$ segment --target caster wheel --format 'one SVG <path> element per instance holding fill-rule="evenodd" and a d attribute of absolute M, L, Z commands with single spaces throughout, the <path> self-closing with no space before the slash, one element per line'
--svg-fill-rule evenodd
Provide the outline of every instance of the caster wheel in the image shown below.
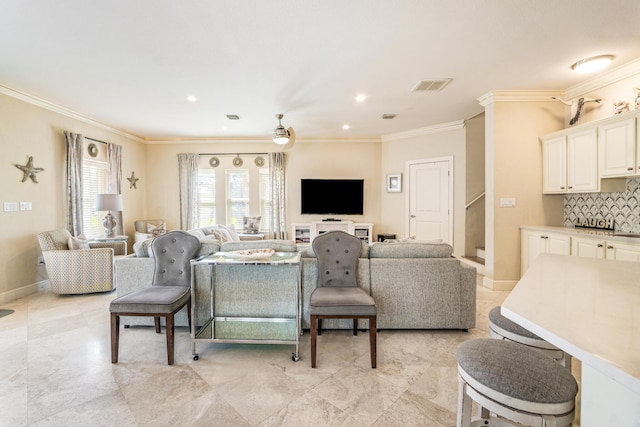
<path fill-rule="evenodd" d="M 197 355 L 193 355 L 193 360 L 195 361 L 199 360 L 199 356 L 196 354 Z"/>
<path fill-rule="evenodd" d="M 297 362 L 299 360 L 299 356 L 295 353 L 292 353 L 292 360 L 293 362 Z"/>

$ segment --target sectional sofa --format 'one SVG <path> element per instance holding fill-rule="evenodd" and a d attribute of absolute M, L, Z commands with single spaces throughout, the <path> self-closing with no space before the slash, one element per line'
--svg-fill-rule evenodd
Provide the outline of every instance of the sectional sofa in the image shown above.
<path fill-rule="evenodd" d="M 370 245 L 363 242 L 358 269 L 359 285 L 371 293 L 376 302 L 378 314 L 377 324 L 379 329 L 457 329 L 466 330 L 475 327 L 476 297 L 476 269 L 463 263 L 452 255 L 452 248 L 449 244 L 408 241 L 404 242 L 377 242 Z M 271 247 L 278 252 L 301 252 L 301 264 L 302 329 L 309 329 L 309 298 L 316 285 L 317 263 L 311 245 L 301 245 L 287 240 L 235 241 L 222 243 L 209 237 L 201 239 L 200 256 L 219 251 L 224 252 Z M 155 260 L 139 248 L 134 248 L 134 254 L 117 259 L 115 263 L 117 296 L 151 285 Z M 258 279 L 251 269 L 237 268 L 230 274 L 216 276 L 216 283 L 227 281 L 247 285 L 257 280 L 268 283 L 277 283 L 282 280 L 275 266 L 261 271 Z M 201 305 L 206 303 L 211 278 L 209 268 L 200 264 L 195 271 L 197 311 L 204 312 L 210 309 Z M 352 327 L 349 320 L 328 320 L 323 323 L 323 328 L 334 329 L 348 329 Z M 123 324 L 152 324 L 152 319 L 131 318 L 122 320 Z M 175 324 L 187 326 L 186 313 L 178 313 Z M 362 327 L 367 328 L 366 321 L 362 321 Z M 203 320 L 195 319 L 197 325 Z"/>

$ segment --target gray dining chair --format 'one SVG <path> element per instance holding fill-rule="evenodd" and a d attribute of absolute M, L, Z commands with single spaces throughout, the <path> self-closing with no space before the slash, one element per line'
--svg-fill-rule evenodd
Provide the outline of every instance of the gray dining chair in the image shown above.
<path fill-rule="evenodd" d="M 359 257 L 362 249 L 362 243 L 360 239 L 342 231 L 331 231 L 318 236 L 313 240 L 312 245 L 317 258 L 318 268 L 317 286 L 310 296 L 311 362 L 312 369 L 316 367 L 316 352 L 317 338 L 322 320 L 331 318 L 348 319 L 353 319 L 353 332 L 357 335 L 357 319 L 364 318 L 369 320 L 369 334 L 371 361 L 372 368 L 376 368 L 376 308 L 374 299 L 364 290 L 358 286 L 357 270 Z"/>
<path fill-rule="evenodd" d="M 155 259 L 155 268 L 151 286 L 119 297 L 112 301 L 110 305 L 111 321 L 111 351 L 112 363 L 118 363 L 120 316 L 149 316 L 154 317 L 155 328 L 156 334 L 161 332 L 160 318 L 165 317 L 166 340 L 168 364 L 172 365 L 174 361 L 174 315 L 185 306 L 187 307 L 188 322 L 190 331 L 192 326 L 191 311 L 191 273 L 190 260 L 194 258 L 200 245 L 198 238 L 184 231 L 171 231 L 154 239 L 151 245 L 152 252 Z"/>

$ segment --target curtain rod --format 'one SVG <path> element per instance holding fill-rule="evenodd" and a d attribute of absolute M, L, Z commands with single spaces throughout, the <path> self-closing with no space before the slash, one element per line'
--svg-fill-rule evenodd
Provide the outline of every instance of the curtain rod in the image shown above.
<path fill-rule="evenodd" d="M 86 139 L 97 142 L 105 144 L 108 144 L 108 142 L 103 141 L 88 137 L 85 136 L 84 139 Z"/>
<path fill-rule="evenodd" d="M 254 153 L 249 153 L 239 152 L 237 153 L 200 153 L 197 155 L 202 156 L 230 156 L 249 155 L 268 155 L 269 153 L 262 152 Z"/>

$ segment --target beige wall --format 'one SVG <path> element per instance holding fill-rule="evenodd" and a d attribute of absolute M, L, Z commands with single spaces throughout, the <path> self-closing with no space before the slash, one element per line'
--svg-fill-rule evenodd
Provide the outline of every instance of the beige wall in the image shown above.
<path fill-rule="evenodd" d="M 373 222 L 375 234 L 379 221 L 380 189 L 382 184 L 379 175 L 380 154 L 379 143 L 363 142 L 298 142 L 292 149 L 287 151 L 287 232 L 290 233 L 290 224 L 320 220 L 324 217 L 320 215 L 300 215 L 300 179 L 305 178 L 341 178 L 364 179 L 364 215 L 350 215 L 339 218 L 356 222 Z M 274 151 L 277 147 L 268 139 L 265 143 L 252 143 L 236 141 L 232 143 L 214 142 L 184 143 L 150 143 L 147 147 L 147 166 L 149 178 L 153 183 L 148 190 L 148 214 L 155 218 L 165 218 L 168 228 L 179 228 L 180 224 L 177 153 L 216 153 L 239 154 L 250 162 L 256 156 L 243 156 L 243 153 L 266 153 Z"/>
<path fill-rule="evenodd" d="M 384 185 L 381 189 L 380 222 L 377 226 L 378 232 L 386 232 L 395 234 L 399 238 L 405 238 L 408 219 L 407 206 L 407 161 L 453 156 L 454 172 L 453 184 L 454 190 L 454 255 L 464 255 L 465 232 L 464 208 L 466 195 L 465 186 L 465 166 L 466 162 L 465 145 L 465 129 L 462 124 L 447 129 L 431 132 L 427 130 L 420 135 L 383 140 L 381 151 L 381 181 L 385 179 L 388 173 L 403 173 L 403 191 L 399 193 L 387 193 Z"/>
<path fill-rule="evenodd" d="M 133 169 L 141 179 L 138 183 L 138 190 L 129 190 L 127 180 L 123 189 L 125 223 L 129 226 L 128 219 L 145 213 L 146 172 L 144 167 L 145 149 L 143 144 L 110 131 L 31 104 L 0 93 L 0 158 L 4 161 L 0 170 L 0 207 L 6 202 L 32 202 L 32 211 L 5 212 L 0 208 L 0 233 L 3 239 L 0 245 L 0 303 L 31 293 L 36 289 L 36 284 L 45 278 L 45 272 L 37 266 L 38 257 L 41 253 L 36 237 L 39 232 L 64 227 L 66 223 L 64 211 L 65 199 L 64 183 L 65 145 L 63 132 L 67 130 L 100 140 L 123 145 L 123 174 L 129 175 Z M 22 184 L 22 172 L 12 164 L 25 165 L 29 156 L 33 156 L 35 167 L 45 168 L 43 172 L 37 174 L 37 185 L 29 179 Z"/>
<path fill-rule="evenodd" d="M 466 165 L 465 182 L 466 187 L 465 206 L 485 191 L 485 114 L 483 113 L 470 119 L 465 122 L 466 137 L 465 148 L 467 161 Z M 485 204 L 486 198 L 481 197 L 466 209 L 465 216 L 466 231 L 465 236 L 465 255 L 470 256 L 476 256 L 476 248 L 485 246 Z"/>

